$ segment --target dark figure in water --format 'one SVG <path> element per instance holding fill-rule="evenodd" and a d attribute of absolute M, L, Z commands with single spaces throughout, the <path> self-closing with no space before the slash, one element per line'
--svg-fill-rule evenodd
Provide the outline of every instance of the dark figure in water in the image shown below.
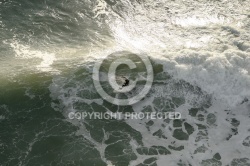
<path fill-rule="evenodd" d="M 125 82 L 122 84 L 122 87 L 125 87 L 129 85 L 129 79 L 127 79 L 127 78 L 123 76 L 122 79 L 123 77 Z"/>

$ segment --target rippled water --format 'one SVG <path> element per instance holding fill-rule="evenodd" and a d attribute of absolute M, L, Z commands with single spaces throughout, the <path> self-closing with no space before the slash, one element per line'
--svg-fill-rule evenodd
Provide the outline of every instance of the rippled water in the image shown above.
<path fill-rule="evenodd" d="M 38 1 L 28 0 L 24 1 L 10 0 L 2 0 L 0 6 L 0 165 L 63 165 L 100 166 L 104 165 L 127 166 L 174 166 L 178 165 L 189 166 L 226 166 L 245 166 L 250 165 L 250 43 L 250 6 L 249 0 L 196 1 L 164 0 L 122 0 L 74 1 L 62 0 L 54 1 L 48 0 Z M 153 67 L 154 79 L 152 86 L 148 94 L 139 102 L 133 105 L 119 106 L 109 103 L 100 96 L 94 86 L 92 77 L 94 64 L 107 56 L 115 58 L 130 57 L 143 54 L 148 56 Z M 95 119 L 73 120 L 68 117 L 69 112 L 121 112 L 180 112 L 182 116 L 180 120 L 146 119 Z M 126 66 L 119 69 L 119 74 L 134 77 L 144 78 L 144 66 L 138 61 L 136 70 L 127 70 Z M 118 96 L 103 78 L 102 83 L 108 93 L 119 98 L 126 98 L 137 94 L 144 82 L 140 81 L 135 91 Z M 106 78 L 109 60 L 102 68 L 101 77 Z"/>

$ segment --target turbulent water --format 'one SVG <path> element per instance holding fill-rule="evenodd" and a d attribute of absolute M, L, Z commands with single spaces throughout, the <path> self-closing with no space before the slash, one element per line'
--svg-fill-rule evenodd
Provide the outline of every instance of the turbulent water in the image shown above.
<path fill-rule="evenodd" d="M 7 166 L 61 165 L 102 166 L 220 166 L 250 166 L 250 0 L 130 0 L 39 0 L 0 0 L 0 165 Z M 145 66 L 135 58 L 138 54 L 148 56 L 153 67 L 154 77 L 152 87 L 145 97 L 136 104 L 124 106 L 112 104 L 100 96 L 94 86 L 92 75 L 95 64 L 108 56 L 112 57 L 102 66 L 101 77 L 106 77 L 109 63 L 114 59 L 128 57 L 135 60 L 140 67 L 135 70 L 129 70 L 124 66 L 119 69 L 120 75 L 145 76 Z M 181 119 L 83 119 L 70 119 L 68 115 L 72 112 L 120 112 L 137 112 L 181 112 Z M 144 83 L 143 80 L 132 93 L 126 93 L 118 98 L 125 98 L 136 94 Z M 107 83 L 106 79 L 101 80 L 109 95 L 117 95 Z"/>

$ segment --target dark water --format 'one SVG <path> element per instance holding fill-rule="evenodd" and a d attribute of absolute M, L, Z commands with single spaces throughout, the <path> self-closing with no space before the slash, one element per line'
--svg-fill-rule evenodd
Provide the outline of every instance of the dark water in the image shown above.
<path fill-rule="evenodd" d="M 36 1 L 32 0 L 20 1 L 5 0 L 0 2 L 0 165 L 6 166 L 62 165 L 83 166 L 136 166 L 198 166 L 223 165 L 242 166 L 250 165 L 250 102 L 250 66 L 249 1 L 167 1 L 161 0 L 153 1 L 122 1 L 106 0 L 94 1 L 44 0 Z M 154 78 L 150 92 L 135 104 L 122 106 L 110 103 L 99 95 L 94 84 L 92 75 L 96 72 L 94 65 L 108 55 L 100 69 L 101 84 L 109 95 L 119 99 L 126 99 L 139 94 L 146 81 L 146 65 L 140 60 L 139 55 L 147 55 L 153 68 Z M 181 119 L 72 119 L 68 118 L 70 112 L 91 113 L 123 113 L 157 112 L 163 113 L 178 112 L 182 115 Z M 119 67 L 116 75 L 125 76 L 133 80 L 139 79 L 138 83 L 133 91 L 119 94 L 108 84 L 107 77 L 110 63 L 115 59 L 128 58 L 135 62 L 137 68 L 131 70 L 125 65 Z"/>

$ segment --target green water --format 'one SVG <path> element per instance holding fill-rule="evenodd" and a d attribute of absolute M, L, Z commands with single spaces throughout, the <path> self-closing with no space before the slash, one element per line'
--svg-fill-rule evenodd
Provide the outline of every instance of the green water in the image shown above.
<path fill-rule="evenodd" d="M 27 75 L 19 78 L 17 83 L 10 82 L 6 82 L 6 84 L 1 86 L 0 108 L 1 114 L 4 118 L 1 121 L 0 131 L 1 149 L 0 161 L 1 165 L 80 165 L 105 165 L 103 161 L 100 159 L 99 154 L 95 147 L 82 137 L 75 134 L 78 128 L 73 126 L 68 122 L 66 121 L 62 114 L 54 110 L 51 106 L 51 102 L 50 93 L 48 87 L 51 82 L 51 76 L 46 76 L 46 74 L 36 74 L 32 75 Z M 32 99 L 24 94 L 28 87 L 30 93 L 35 96 Z"/>

